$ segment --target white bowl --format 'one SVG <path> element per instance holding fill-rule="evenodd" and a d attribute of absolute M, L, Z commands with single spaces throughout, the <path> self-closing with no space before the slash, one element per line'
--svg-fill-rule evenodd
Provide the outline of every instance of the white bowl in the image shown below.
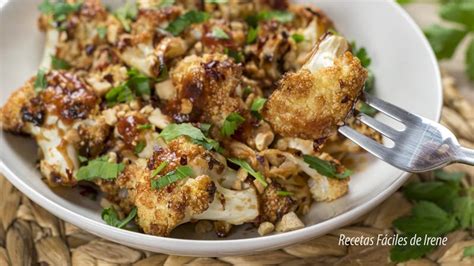
<path fill-rule="evenodd" d="M 203 256 L 218 256 L 250 253 L 279 248 L 326 234 L 332 230 L 346 225 L 374 207 L 398 189 L 407 179 L 408 174 L 369 156 L 351 180 L 349 194 L 333 202 L 314 204 L 310 212 L 304 219 L 306 227 L 297 231 L 260 237 L 252 229 L 239 227 L 229 238 L 219 239 L 212 234 L 201 236 L 195 234 L 191 226 L 183 226 L 177 230 L 173 237 L 165 238 L 142 234 L 120 229 L 104 224 L 100 217 L 100 208 L 97 203 L 83 197 L 78 197 L 77 191 L 65 189 L 51 189 L 41 181 L 39 171 L 35 168 L 36 148 L 32 140 L 3 133 L 1 137 L 0 169 L 14 185 L 31 199 L 57 216 L 85 230 L 115 242 L 152 251 L 173 254 Z M 358 45 L 366 47 L 372 59 L 372 68 L 376 77 L 376 93 L 379 97 L 420 115 L 435 120 L 439 119 L 442 100 L 442 91 L 438 66 L 431 49 L 423 34 L 413 21 L 398 5 L 391 1 L 364 1 L 344 0 L 342 1 L 314 1 L 335 22 L 337 29 L 350 40 L 356 40 Z M 4 103 L 9 95 L 29 78 L 36 73 L 43 47 L 43 37 L 36 25 L 38 14 L 37 7 L 38 1 L 9 1 L 5 2 L 0 0 L 0 82 L 1 94 L 0 103 Z M 310 5 L 313 1 L 296 1 Z"/>

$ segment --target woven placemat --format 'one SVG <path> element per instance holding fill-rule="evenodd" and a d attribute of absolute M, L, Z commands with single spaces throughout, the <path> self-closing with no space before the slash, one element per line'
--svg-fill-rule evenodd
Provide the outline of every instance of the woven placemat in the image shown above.
<path fill-rule="evenodd" d="M 186 264 L 193 265 L 243 265 L 268 264 L 303 265 L 382 265 L 389 264 L 389 246 L 342 246 L 337 244 L 341 233 L 347 236 L 375 236 L 381 233 L 393 234 L 392 221 L 410 212 L 411 205 L 400 192 L 394 194 L 371 212 L 350 225 L 308 242 L 295 245 L 279 250 L 255 255 L 212 258 L 196 258 L 158 254 L 134 249 L 101 239 L 57 218 L 30 200 L 10 184 L 4 177 L 0 175 L 0 265 L 30 265 L 38 263 L 46 265 L 178 265 Z M 464 146 L 474 148 L 474 105 L 470 104 L 459 94 L 452 78 L 445 74 L 443 76 L 444 94 L 444 107 L 441 121 L 456 134 Z M 463 231 L 456 231 L 449 234 L 447 245 L 438 248 L 423 259 L 412 261 L 404 265 L 433 265 L 438 264 L 461 265 L 474 265 L 473 257 L 462 257 L 464 247 L 474 245 L 473 232 Z M 466 176 L 462 183 L 466 186 L 474 186 L 474 167 L 456 164 L 444 168 L 448 171 L 465 172 Z M 411 176 L 412 179 L 424 180 L 433 179 L 432 172 Z"/>

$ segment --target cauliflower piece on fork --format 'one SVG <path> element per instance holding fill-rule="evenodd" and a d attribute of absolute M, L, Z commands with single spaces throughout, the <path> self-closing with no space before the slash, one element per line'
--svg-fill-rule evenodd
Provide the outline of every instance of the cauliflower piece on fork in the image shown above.
<path fill-rule="evenodd" d="M 272 93 L 263 110 L 263 116 L 271 125 L 276 132 L 285 137 L 296 137 L 306 139 L 324 139 L 336 132 L 338 127 L 343 125 L 362 91 L 367 76 L 367 72 L 360 63 L 358 59 L 350 53 L 348 43 L 343 37 L 328 34 L 315 48 L 311 56 L 298 72 L 285 75 L 279 83 L 278 88 Z"/>

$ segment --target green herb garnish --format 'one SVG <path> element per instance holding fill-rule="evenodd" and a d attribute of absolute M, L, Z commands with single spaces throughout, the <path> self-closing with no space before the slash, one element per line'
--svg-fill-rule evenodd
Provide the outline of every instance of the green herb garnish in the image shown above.
<path fill-rule="evenodd" d="M 239 166 L 245 170 L 251 175 L 259 182 L 265 187 L 268 185 L 266 181 L 264 176 L 259 172 L 254 170 L 250 165 L 249 163 L 248 163 L 244 160 L 236 158 L 228 158 L 229 161 Z"/>
<path fill-rule="evenodd" d="M 367 69 L 368 73 L 368 77 L 364 87 L 364 91 L 370 93 L 374 90 L 375 78 L 373 74 L 373 73 L 369 67 L 372 61 L 367 52 L 365 48 L 363 47 L 358 48 L 355 42 L 352 42 L 351 45 L 353 55 L 355 55 L 360 61 L 362 66 Z M 370 106 L 362 102 L 359 107 L 359 112 L 364 113 L 370 116 L 374 116 L 377 112 L 377 110 Z"/>
<path fill-rule="evenodd" d="M 115 17 L 120 21 L 126 32 L 130 32 L 131 28 L 131 22 L 136 19 L 136 17 L 138 13 L 138 9 L 135 3 L 133 3 L 127 2 L 126 4 L 118 9 L 114 12 Z"/>
<path fill-rule="evenodd" d="M 439 11 L 440 17 L 445 20 L 456 24 L 452 27 L 448 27 L 437 25 L 433 25 L 425 29 L 423 29 L 438 59 L 448 59 L 452 57 L 462 40 L 474 36 L 474 1 L 461 1 L 444 1 L 444 2 Z M 465 57 L 466 73 L 471 80 L 474 80 L 474 38 L 471 38 L 470 43 L 466 51 Z"/>
<path fill-rule="evenodd" d="M 257 97 L 257 98 L 253 100 L 250 110 L 252 115 L 259 119 L 262 119 L 262 114 L 261 116 L 260 112 L 264 106 L 265 102 L 266 104 L 267 99 L 261 97 Z"/>
<path fill-rule="evenodd" d="M 299 43 L 303 41 L 304 41 L 305 37 L 304 39 L 304 35 L 295 33 L 293 34 L 291 35 L 293 36 L 291 36 L 293 40 L 297 43 Z"/>
<path fill-rule="evenodd" d="M 38 7 L 40 11 L 41 12 L 48 15 L 52 15 L 53 16 L 53 20 L 56 21 L 60 22 L 66 20 L 67 16 L 70 14 L 75 12 L 79 10 L 82 4 L 81 2 L 69 4 L 64 1 L 51 2 L 50 0 L 43 0 L 43 1 Z"/>
<path fill-rule="evenodd" d="M 146 146 L 146 141 L 142 140 L 143 141 L 139 141 L 136 145 L 134 149 L 134 153 L 137 154 L 141 153 L 144 149 Z"/>
<path fill-rule="evenodd" d="M 235 60 L 236 63 L 239 63 L 243 61 L 244 57 L 243 53 L 237 50 L 231 49 L 230 49 L 226 47 L 224 50 L 224 53 Z"/>
<path fill-rule="evenodd" d="M 99 27 L 98 26 L 97 31 L 98 35 L 100 39 L 104 40 L 106 38 L 107 34 L 107 27 L 103 26 Z"/>
<path fill-rule="evenodd" d="M 101 216 L 103 221 L 104 221 L 109 225 L 120 228 L 124 227 L 134 219 L 137 214 L 137 208 L 135 207 L 133 208 L 125 219 L 121 220 L 118 218 L 118 214 L 114 207 L 110 207 L 102 210 Z"/>
<path fill-rule="evenodd" d="M 258 15 L 258 20 L 275 20 L 279 22 L 284 23 L 290 22 L 293 20 L 294 16 L 292 13 L 285 11 L 261 11 Z"/>
<path fill-rule="evenodd" d="M 466 247 L 463 252 L 463 257 L 470 257 L 474 256 L 474 246 L 468 246 L 470 247 Z"/>
<path fill-rule="evenodd" d="M 416 182 L 408 184 L 404 191 L 404 196 L 415 202 L 410 216 L 399 218 L 393 222 L 393 226 L 405 236 L 409 238 L 414 236 L 415 234 L 420 237 L 439 237 L 455 230 L 462 230 L 473 227 L 474 223 L 474 198 L 469 193 L 469 189 L 463 189 L 460 183 L 461 173 L 450 173 L 442 171 L 436 171 L 435 176 L 437 180 L 426 182 Z M 390 257 L 393 262 L 401 262 L 419 258 L 436 248 L 436 246 L 428 245 L 410 245 L 408 242 L 407 245 L 398 245 L 393 247 L 390 252 Z"/>
<path fill-rule="evenodd" d="M 108 162 L 107 156 L 104 156 L 88 161 L 87 165 L 80 167 L 76 174 L 76 180 L 85 180 L 89 181 L 93 180 L 97 178 L 109 180 L 114 179 L 118 176 L 118 174 L 124 170 L 125 166 L 121 163 L 114 163 Z"/>
<path fill-rule="evenodd" d="M 160 8 L 172 6 L 175 2 L 175 0 L 161 0 L 160 4 L 157 6 Z"/>
<path fill-rule="evenodd" d="M 183 123 L 181 124 L 170 124 L 165 128 L 161 131 L 160 136 L 167 142 L 168 142 L 180 136 L 188 136 L 192 141 L 194 143 L 202 146 L 209 150 L 213 149 L 220 152 L 221 149 L 218 142 L 212 139 L 205 136 L 201 130 L 188 123 Z"/>
<path fill-rule="evenodd" d="M 124 84 L 118 86 L 113 88 L 106 93 L 105 98 L 108 105 L 108 106 L 112 106 L 118 103 L 128 102 L 134 99 L 135 97 L 133 93 L 129 87 Z"/>
<path fill-rule="evenodd" d="M 36 94 L 47 87 L 46 72 L 44 69 L 39 69 L 37 73 L 36 78 L 34 84 L 34 88 Z"/>
<path fill-rule="evenodd" d="M 177 36 L 187 29 L 190 25 L 198 23 L 202 23 L 210 18 L 210 16 L 208 13 L 200 11 L 199 11 L 192 10 L 179 17 L 168 25 L 168 26 L 165 30 L 169 32 L 175 36 Z"/>
<path fill-rule="evenodd" d="M 278 196 L 289 196 L 293 195 L 293 192 L 286 191 L 282 191 L 280 190 L 276 192 Z"/>
<path fill-rule="evenodd" d="M 235 131 L 245 120 L 246 119 L 239 114 L 234 112 L 234 113 L 229 114 L 226 118 L 221 129 L 221 134 L 224 136 L 229 137 L 234 134 Z"/>
<path fill-rule="evenodd" d="M 179 167 L 163 176 L 158 178 L 151 181 L 151 187 L 154 189 L 159 189 L 167 186 L 175 182 L 185 178 L 194 175 L 192 168 L 188 166 L 179 166 Z"/>
<path fill-rule="evenodd" d="M 314 169 L 320 174 L 327 177 L 339 179 L 344 179 L 348 177 L 352 174 L 352 171 L 351 171 L 347 169 L 343 171 L 345 172 L 339 173 L 335 165 L 331 162 L 324 160 L 320 159 L 320 158 L 308 155 L 303 155 L 303 158 L 306 163 L 310 166 L 310 168 Z"/>
<path fill-rule="evenodd" d="M 151 175 L 151 178 L 155 177 L 157 175 L 167 166 L 168 166 L 169 163 L 166 161 L 162 161 L 164 162 L 161 162 L 159 166 L 155 169 L 153 171 Z"/>
<path fill-rule="evenodd" d="M 246 42 L 248 44 L 252 44 L 256 42 L 258 35 L 258 26 L 257 28 L 251 27 L 249 27 L 247 35 Z"/>
<path fill-rule="evenodd" d="M 152 127 L 152 125 L 150 124 L 142 124 L 140 125 L 139 126 L 138 124 L 137 129 L 142 130 L 151 129 Z"/>
<path fill-rule="evenodd" d="M 150 95 L 151 91 L 152 83 L 153 79 L 148 77 L 141 73 L 135 68 L 131 68 L 128 72 L 127 70 L 128 80 L 118 86 L 113 88 L 106 93 L 105 98 L 108 105 L 110 106 L 114 105 L 118 103 L 128 102 L 134 99 L 136 95 L 139 96 Z"/>
<path fill-rule="evenodd" d="M 80 155 L 78 155 L 78 159 L 81 164 L 82 164 L 88 161 L 88 158 Z"/>
<path fill-rule="evenodd" d="M 59 70 L 57 69 L 67 70 L 71 68 L 71 65 L 66 61 L 55 56 L 51 56 L 51 67 L 54 69 Z"/>
<path fill-rule="evenodd" d="M 228 34 L 223 30 L 222 29 L 217 27 L 213 27 L 211 34 L 213 38 L 218 39 L 228 40 L 230 38 Z"/>

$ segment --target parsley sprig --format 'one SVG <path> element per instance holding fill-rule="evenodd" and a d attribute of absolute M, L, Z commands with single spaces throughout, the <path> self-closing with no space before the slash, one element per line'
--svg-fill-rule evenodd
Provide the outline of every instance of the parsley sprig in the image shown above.
<path fill-rule="evenodd" d="M 266 103 L 267 99 L 260 97 L 256 97 L 258 98 L 254 99 L 251 105 L 250 110 L 252 115 L 259 119 L 262 119 L 262 115 L 260 113 L 263 108 L 265 103 Z"/>
<path fill-rule="evenodd" d="M 224 136 L 229 137 L 234 134 L 234 133 L 237 129 L 245 120 L 246 119 L 239 114 L 234 112 L 234 113 L 229 114 L 226 118 L 221 129 L 221 134 Z"/>
<path fill-rule="evenodd" d="M 265 179 L 265 178 L 260 172 L 256 171 L 251 167 L 249 163 L 242 159 L 234 158 L 228 158 L 229 161 L 239 166 L 245 170 L 259 182 L 260 182 L 265 188 L 268 184 Z"/>
<path fill-rule="evenodd" d="M 105 96 L 106 101 L 109 106 L 112 106 L 118 103 L 127 102 L 133 100 L 137 96 L 151 95 L 151 90 L 152 84 L 155 80 L 152 79 L 141 73 L 135 68 L 131 68 L 127 73 L 128 77 L 127 81 L 109 90 Z"/>
<path fill-rule="evenodd" d="M 345 179 L 351 175 L 352 171 L 345 169 L 342 173 L 338 171 L 337 167 L 331 162 L 321 159 L 320 158 L 308 155 L 304 155 L 303 158 L 306 163 L 310 166 L 310 168 L 314 169 L 320 174 L 327 177 L 339 179 Z"/>
<path fill-rule="evenodd" d="M 161 131 L 160 136 L 167 142 L 168 142 L 181 136 L 188 136 L 194 143 L 202 146 L 209 150 L 213 149 L 217 151 L 221 151 L 221 148 L 218 142 L 210 138 L 206 137 L 202 131 L 198 128 L 188 123 L 176 124 L 172 123 L 174 124 L 170 124 Z"/>
<path fill-rule="evenodd" d="M 138 9 L 135 3 L 133 3 L 127 2 L 125 5 L 117 9 L 114 13 L 115 17 L 119 20 L 123 27 L 126 32 L 130 32 L 131 28 L 131 25 L 132 21 L 136 19 L 138 13 Z"/>
<path fill-rule="evenodd" d="M 373 92 L 374 89 L 375 79 L 374 75 L 371 69 L 370 70 L 371 59 L 367 52 L 367 50 L 363 47 L 357 47 L 355 41 L 351 42 L 351 46 L 353 55 L 357 57 L 360 61 L 362 66 L 367 69 L 368 73 L 368 77 L 363 90 L 369 93 Z M 375 109 L 363 102 L 360 102 L 359 108 L 359 112 L 364 113 L 370 116 L 374 116 L 377 112 Z"/>
<path fill-rule="evenodd" d="M 188 166 L 179 166 L 174 170 L 161 177 L 152 180 L 151 183 L 151 187 L 154 189 L 159 189 L 167 186 L 171 184 L 187 177 L 190 177 L 194 175 L 192 168 Z"/>
<path fill-rule="evenodd" d="M 125 167 L 123 163 L 114 163 L 108 162 L 108 156 L 101 156 L 101 157 L 88 161 L 87 165 L 80 167 L 76 174 L 76 180 L 85 180 L 89 181 L 93 180 L 97 178 L 109 180 L 114 179 L 118 176 L 119 173 L 123 171 Z"/>
<path fill-rule="evenodd" d="M 59 22 L 66 20 L 67 16 L 79 10 L 82 4 L 81 2 L 73 3 L 71 4 L 67 3 L 63 0 L 53 1 L 47 0 L 43 0 L 43 1 L 38 7 L 38 8 L 42 13 L 53 16 L 53 20 Z"/>
<path fill-rule="evenodd" d="M 183 15 L 179 17 L 175 20 L 170 23 L 165 30 L 169 32 L 175 36 L 177 36 L 180 34 L 190 26 L 197 23 L 201 23 L 209 19 L 211 17 L 208 13 L 200 11 L 192 10 L 187 12 Z"/>
<path fill-rule="evenodd" d="M 119 219 L 118 214 L 114 207 L 110 207 L 102 210 L 101 216 L 102 220 L 106 222 L 107 224 L 118 228 L 122 228 L 126 226 L 128 224 L 136 217 L 137 213 L 137 208 L 133 207 L 127 217 L 122 220 Z"/>
<path fill-rule="evenodd" d="M 436 24 L 427 27 L 424 31 L 436 55 L 439 60 L 451 58 L 459 45 L 465 38 L 471 38 L 470 43 L 465 53 L 465 57 L 466 73 L 471 80 L 474 80 L 474 2 L 471 0 L 459 0 L 457 1 L 444 1 L 439 11 L 439 16 L 445 20 L 455 24 L 451 27 L 447 27 Z"/>
<path fill-rule="evenodd" d="M 46 70 L 40 68 L 37 73 L 36 78 L 34 83 L 34 87 L 35 93 L 37 93 L 41 91 L 47 87 L 46 72 Z"/>
<path fill-rule="evenodd" d="M 462 188 L 460 181 L 463 176 L 461 173 L 450 173 L 439 170 L 435 172 L 436 180 L 428 182 L 414 182 L 407 185 L 403 192 L 406 198 L 411 199 L 415 203 L 410 216 L 400 218 L 394 221 L 393 225 L 403 236 L 410 237 L 415 235 L 422 236 L 426 235 L 432 237 L 443 236 L 455 230 L 461 230 L 474 227 L 474 200 L 473 195 L 469 195 L 469 190 Z M 403 246 L 399 245 L 393 247 L 390 253 L 391 260 L 394 262 L 401 262 L 419 258 L 436 248 L 435 246 L 427 245 L 420 245 L 412 246 L 408 244 Z"/>

